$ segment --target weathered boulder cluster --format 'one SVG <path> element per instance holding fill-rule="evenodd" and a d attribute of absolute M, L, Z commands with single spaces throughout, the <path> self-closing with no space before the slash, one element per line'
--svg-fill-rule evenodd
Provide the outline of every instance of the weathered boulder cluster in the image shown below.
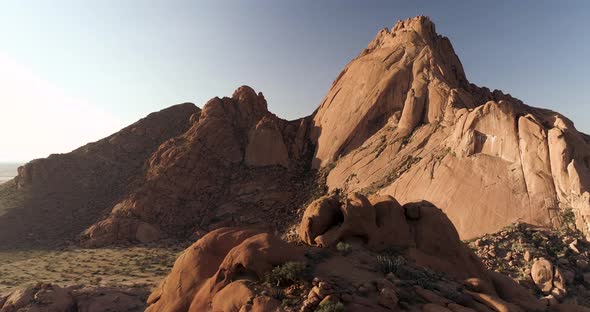
<path fill-rule="evenodd" d="M 589 243 L 577 232 L 565 228 L 559 231 L 534 227 L 523 223 L 519 223 L 510 226 L 497 233 L 487 235 L 471 241 L 469 245 L 482 260 L 487 268 L 498 271 L 511 277 L 524 287 L 542 299 L 549 305 L 553 305 L 559 302 L 576 303 L 583 305 L 590 305 L 590 286 Z"/>
<path fill-rule="evenodd" d="M 292 205 L 297 205 L 297 192 L 305 190 L 295 182 L 305 168 L 306 152 L 310 148 L 306 135 L 307 119 L 288 121 L 280 119 L 268 111 L 266 101 L 263 95 L 246 86 L 242 86 L 236 90 L 231 98 L 214 98 L 207 103 L 186 132 L 162 144 L 149 158 L 145 175 L 141 178 L 142 182 L 128 191 L 124 198 L 114 205 L 108 217 L 88 228 L 81 237 L 86 244 L 96 246 L 122 241 L 136 241 L 141 239 L 139 231 L 140 227 L 149 228 L 150 235 L 144 237 L 153 240 L 168 236 L 189 235 L 197 229 L 207 231 L 223 226 L 242 225 L 255 225 L 272 227 L 267 217 L 269 213 L 283 213 Z M 277 222 L 285 218 L 276 218 Z"/>
<path fill-rule="evenodd" d="M 461 242 L 453 225 L 442 211 L 428 202 L 409 203 L 402 206 L 393 198 L 389 196 L 373 196 L 368 198 L 358 193 L 352 193 L 340 201 L 335 195 L 323 197 L 315 201 L 306 209 L 299 227 L 299 234 L 302 241 L 308 244 L 327 247 L 332 246 L 341 241 L 352 238 L 359 238 L 365 242 L 369 249 L 380 251 L 392 248 L 404 249 L 412 259 L 421 265 L 427 266 L 464 278 L 470 276 L 482 276 L 483 267 L 477 257 Z"/>
<path fill-rule="evenodd" d="M 547 302 L 536 297 L 525 288 L 506 276 L 486 269 L 464 243 L 460 241 L 453 226 L 440 210 L 424 203 L 401 206 L 391 197 L 368 199 L 360 194 L 352 194 L 344 198 L 333 195 L 323 197 L 309 204 L 300 224 L 301 241 L 308 247 L 285 242 L 271 235 L 254 230 L 225 228 L 211 232 L 198 241 L 180 256 L 170 274 L 148 300 L 148 311 L 341 311 L 547 311 Z M 407 222 L 408 235 L 397 243 L 394 236 L 377 243 L 370 232 Z M 322 244 L 316 238 L 329 231 L 340 231 L 331 244 Z M 555 303 L 550 307 L 556 311 L 588 311 L 580 307 Z M 551 287 L 546 290 L 555 294 L 562 288 L 556 279 L 560 278 L 551 267 Z M 542 268 L 535 268 L 533 275 L 539 277 L 539 283 L 549 283 Z M 338 216 L 336 208 L 344 214 L 356 216 L 353 220 Z M 355 231 L 351 231 L 348 222 L 357 222 Z M 383 218 L 394 215 L 398 217 Z"/>
<path fill-rule="evenodd" d="M 235 228 L 221 228 L 207 234 L 186 250 L 178 259 L 169 275 L 149 297 L 147 311 L 237 311 L 243 308 L 247 311 L 271 311 L 277 304 L 276 300 L 249 287 L 254 283 L 264 279 L 266 273 L 272 270 L 274 266 L 290 261 L 303 261 L 303 253 L 296 247 L 288 244 L 271 235 L 256 230 Z"/>
<path fill-rule="evenodd" d="M 40 283 L 40 284 L 17 290 L 5 296 L 0 295 L 0 312 L 67 312 L 71 311 L 86 312 L 121 311 L 139 312 L 144 310 L 147 293 L 136 289 L 125 289 L 101 287 L 94 287 L 74 286 L 63 288 L 52 284 Z"/>

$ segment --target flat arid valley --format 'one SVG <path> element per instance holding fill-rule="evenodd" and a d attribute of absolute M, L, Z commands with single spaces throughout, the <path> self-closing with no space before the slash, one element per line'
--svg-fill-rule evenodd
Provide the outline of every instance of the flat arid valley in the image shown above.
<path fill-rule="evenodd" d="M 551 94 L 569 104 L 572 92 L 563 85 L 586 77 L 584 64 L 559 63 L 569 71 L 551 91 L 531 85 L 558 75 L 541 52 L 527 55 L 530 82 L 517 79 L 522 63 L 514 62 L 499 69 L 505 50 L 526 54 L 531 45 L 519 41 L 553 38 L 542 33 L 506 34 L 496 54 L 479 51 L 486 41 L 477 32 L 495 33 L 515 20 L 498 18 L 497 25 L 452 15 L 442 4 L 421 4 L 424 14 L 403 15 L 389 7 L 389 20 L 383 20 L 386 12 L 371 5 L 332 2 L 339 11 L 320 21 L 313 10 L 325 13 L 327 3 L 274 4 L 259 11 L 262 2 L 253 1 L 252 8 L 243 4 L 159 4 L 154 7 L 102 4 L 90 11 L 80 8 L 79 31 L 67 26 L 71 17 L 41 5 L 34 12 L 15 3 L 10 9 L 42 19 L 52 15 L 71 47 L 59 73 L 27 52 L 7 48 L 6 65 L 28 62 L 27 73 L 45 73 L 52 88 L 13 92 L 11 103 L 31 94 L 32 103 L 68 100 L 79 114 L 12 115 L 20 127 L 0 132 L 6 142 L 0 149 L 0 205 L 0 312 L 141 311 L 287 312 L 388 311 L 461 312 L 590 311 L 590 136 L 583 132 L 590 129 L 590 103 L 545 107 L 533 93 Z M 530 2 L 528 7 L 513 6 L 524 18 L 550 24 L 535 14 L 569 20 L 545 3 Z M 198 84 L 200 101 L 150 107 L 148 98 L 176 101 Z M 21 36 L 46 33 L 52 42 L 54 23 L 46 27 L 23 28 Z M 343 16 L 356 16 L 348 21 L 360 31 L 348 32 L 330 23 Z M 153 47 L 139 50 L 130 58 L 113 43 Z M 170 71 L 190 64 L 181 59 L 192 52 L 200 70 Z M 334 55 L 315 62 L 312 69 L 296 55 L 317 59 L 324 55 L 318 44 Z M 579 18 L 575 20 L 589 27 L 571 30 L 580 41 L 585 41 L 590 25 Z M 578 1 L 574 14 L 590 18 L 590 6 Z M 67 78 L 79 66 L 89 69 L 88 77 Z M 310 89 L 287 83 L 307 80 L 322 87 Z M 92 49 L 99 67 L 80 61 Z M 43 129 L 27 137 L 27 124 L 42 123 Z M 279 32 L 266 24 L 270 20 L 293 28 Z M 589 51 L 586 42 L 572 42 L 568 49 Z M 121 129 L 116 120 L 128 120 L 133 113 L 143 113 Z M 111 92 L 125 101 L 103 105 Z M 313 39 L 332 33 L 330 44 L 323 45 Z M 422 12 L 398 3 L 400 13 Z M 475 81 L 498 82 L 502 86 L 478 86 Z M 144 80 L 143 89 L 125 80 Z M 201 37 L 189 45 L 182 36 Z M 501 12 L 507 3 L 485 10 Z M 225 17 L 212 7 L 234 12 Z M 134 73 L 129 64 L 146 64 Z M 161 53 L 178 53 L 178 61 Z M 200 28 L 187 19 L 194 14 Z M 244 69 L 252 62 L 259 70 Z M 223 62 L 237 66 L 229 71 Z M 170 84 L 153 83 L 170 79 Z"/>

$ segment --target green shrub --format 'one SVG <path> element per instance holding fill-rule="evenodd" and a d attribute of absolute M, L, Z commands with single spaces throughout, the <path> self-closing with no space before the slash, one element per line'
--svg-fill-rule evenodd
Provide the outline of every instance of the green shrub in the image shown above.
<path fill-rule="evenodd" d="M 566 208 L 561 211 L 562 224 L 562 230 L 567 232 L 571 231 L 575 231 L 576 227 L 576 222 L 575 213 L 574 213 L 572 208 Z"/>
<path fill-rule="evenodd" d="M 346 255 L 350 253 L 352 251 L 352 247 L 351 244 L 343 242 L 339 242 L 336 247 L 336 248 L 342 255 Z"/>
<path fill-rule="evenodd" d="M 301 262 L 287 262 L 282 265 L 276 266 L 272 271 L 267 273 L 266 277 L 266 281 L 272 285 L 281 286 L 288 285 L 300 280 L 304 277 L 306 269 L 306 264 Z"/>
<path fill-rule="evenodd" d="M 334 303 L 336 302 L 328 301 L 327 302 L 321 303 L 315 311 L 316 312 L 342 312 L 346 309 L 344 309 L 344 305 L 340 302 Z"/>
<path fill-rule="evenodd" d="M 533 233 L 531 239 L 532 237 L 532 239 L 536 246 L 540 245 L 543 241 L 543 237 L 544 237 L 542 233 L 538 231 Z"/>

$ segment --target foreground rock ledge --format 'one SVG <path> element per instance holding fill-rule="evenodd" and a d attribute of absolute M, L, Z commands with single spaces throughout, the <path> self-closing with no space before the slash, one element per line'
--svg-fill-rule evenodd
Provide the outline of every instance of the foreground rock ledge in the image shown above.
<path fill-rule="evenodd" d="M 148 299 L 149 311 L 313 311 L 331 306 L 336 311 L 394 311 L 408 310 L 413 311 L 590 311 L 580 306 L 557 304 L 550 307 L 507 276 L 487 270 L 476 255 L 460 240 L 452 224 L 441 210 L 429 203 L 423 202 L 401 206 L 392 197 L 373 197 L 368 199 L 360 194 L 352 194 L 344 199 L 334 196 L 322 197 L 308 206 L 298 230 L 302 240 L 307 246 L 285 242 L 271 235 L 257 230 L 238 228 L 222 228 L 207 234 L 186 250 L 178 259 L 169 275 Z M 273 279 L 279 274 L 291 274 L 292 280 Z M 396 235 L 376 235 L 396 231 Z M 328 232 L 331 239 L 322 239 Z"/>

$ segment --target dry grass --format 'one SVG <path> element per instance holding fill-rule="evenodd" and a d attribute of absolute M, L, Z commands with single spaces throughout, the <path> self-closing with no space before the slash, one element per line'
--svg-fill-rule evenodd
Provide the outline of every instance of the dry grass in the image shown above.
<path fill-rule="evenodd" d="M 5 293 L 19 287 L 40 282 L 49 282 L 64 286 L 82 284 L 108 286 L 119 285 L 150 288 L 156 286 L 169 272 L 176 258 L 185 246 L 161 247 L 135 246 L 137 247 L 124 247 L 93 249 L 73 248 L 61 251 L 25 250 L 0 251 L 0 293 Z"/>

